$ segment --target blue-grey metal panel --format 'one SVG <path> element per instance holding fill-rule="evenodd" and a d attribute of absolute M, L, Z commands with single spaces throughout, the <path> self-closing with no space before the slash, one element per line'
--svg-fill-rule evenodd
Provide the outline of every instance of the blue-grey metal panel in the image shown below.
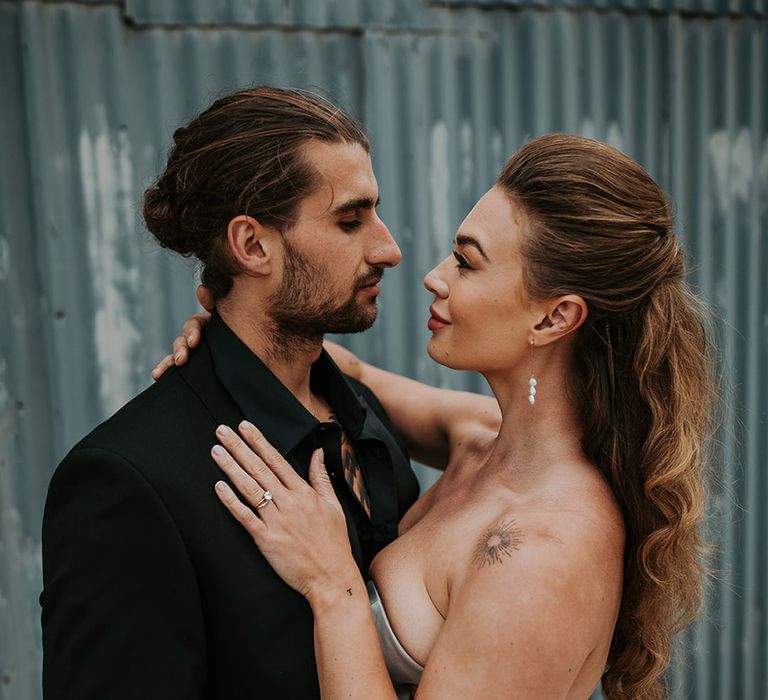
<path fill-rule="evenodd" d="M 78 4 L 85 5 L 115 5 L 117 6 L 124 5 L 125 0 L 77 0 Z M 38 2 L 49 4 L 60 4 L 70 2 L 72 0 L 35 0 Z M 0 2 L 15 3 L 19 3 L 27 0 L 0 0 Z"/>
<path fill-rule="evenodd" d="M 28 700 L 39 696 L 41 644 L 37 598 L 41 585 L 39 521 L 41 496 L 45 491 L 54 454 L 51 437 L 51 406 L 46 364 L 37 258 L 37 242 L 29 193 L 31 183 L 25 113 L 22 106 L 24 87 L 21 65 L 21 44 L 16 28 L 17 11 L 14 6 L 0 4 L 0 84 L 3 94 L 0 104 L 0 362 L 0 698 Z"/>
<path fill-rule="evenodd" d="M 432 0 L 431 5 L 438 7 L 469 8 L 479 8 L 491 10 L 501 7 L 515 8 L 526 7 L 536 7 L 550 9 L 554 7 L 560 7 L 578 10 L 588 10 L 597 9 L 608 10 L 621 9 L 629 12 L 674 13 L 683 13 L 689 15 L 741 15 L 764 16 L 768 13 L 768 2 L 764 0 Z"/>
<path fill-rule="evenodd" d="M 483 389 L 480 379 L 431 364 L 425 353 L 428 296 L 420 278 L 449 249 L 453 231 L 476 199 L 490 186 L 506 157 L 526 139 L 553 129 L 587 134 L 612 142 L 640 160 L 675 199 L 678 227 L 690 252 L 694 280 L 721 316 L 717 331 L 727 383 L 731 388 L 716 464 L 719 480 L 712 499 L 720 545 L 709 610 L 687 634 L 672 675 L 678 699 L 768 698 L 765 603 L 768 599 L 768 480 L 762 467 L 768 459 L 768 298 L 766 232 L 768 228 L 768 27 L 756 17 L 692 17 L 679 12 L 611 11 L 509 7 L 481 3 L 344 1 L 227 2 L 127 0 L 123 3 L 0 2 L 0 115 L 0 435 L 0 635 L 0 700 L 39 698 L 38 664 L 39 521 L 46 483 L 55 463 L 80 436 L 149 382 L 148 373 L 193 307 L 192 265 L 157 249 L 138 219 L 140 193 L 162 166 L 172 131 L 218 94 L 255 82 L 318 86 L 364 120 L 371 134 L 384 217 L 402 245 L 404 262 L 386 275 L 380 319 L 371 331 L 344 341 L 368 359 L 438 385 Z"/>
<path fill-rule="evenodd" d="M 741 15 L 764 16 L 768 13 L 768 0 L 422 0 L 416 3 L 405 0 L 389 0 L 382 2 L 351 0 L 291 0 L 262 0 L 258 2 L 244 2 L 236 0 L 165 0 L 161 2 L 150 0 L 125 0 L 126 16 L 138 24 L 183 25 L 231 25 L 345 29 L 353 32 L 364 26 L 385 29 L 447 30 L 460 28 L 461 12 L 477 9 L 489 12 L 505 7 L 511 10 L 528 7 L 548 9 L 559 7 L 577 10 L 607 10 L 620 9 L 635 13 L 683 13 L 693 15 Z"/>
<path fill-rule="evenodd" d="M 160 3 L 153 0 L 126 0 L 126 14 L 135 24 L 170 25 L 229 25 L 301 28 L 341 29 L 351 32 L 358 32 L 365 27 L 376 26 L 392 28 L 414 27 L 425 28 L 436 26 L 443 27 L 455 19 L 454 14 L 430 6 L 426 3 L 407 0 L 389 0 L 382 2 L 351 0 L 290 0 L 261 0 L 257 2 L 243 2 L 236 0 L 166 0 Z"/>

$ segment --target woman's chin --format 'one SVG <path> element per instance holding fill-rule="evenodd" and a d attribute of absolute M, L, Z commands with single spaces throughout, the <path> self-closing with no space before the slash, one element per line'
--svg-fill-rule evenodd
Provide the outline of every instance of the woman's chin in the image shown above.
<path fill-rule="evenodd" d="M 451 356 L 449 351 L 441 347 L 440 341 L 434 336 L 428 341 L 427 348 L 427 353 L 432 360 L 441 365 L 454 370 L 461 370 L 472 369 L 457 363 Z"/>

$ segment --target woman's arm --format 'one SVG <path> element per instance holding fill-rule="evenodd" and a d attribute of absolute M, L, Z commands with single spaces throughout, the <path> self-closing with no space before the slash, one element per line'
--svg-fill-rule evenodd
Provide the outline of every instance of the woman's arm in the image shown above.
<path fill-rule="evenodd" d="M 444 469 L 448 462 L 451 450 L 464 436 L 489 431 L 497 434 L 501 421 L 501 413 L 495 398 L 467 392 L 436 388 L 415 380 L 390 372 L 363 361 L 350 351 L 333 342 L 325 341 L 324 347 L 343 371 L 369 387 L 378 397 L 396 429 L 405 439 L 411 456 L 418 461 L 438 469 Z"/>
<path fill-rule="evenodd" d="M 358 573 L 355 582 L 345 589 L 342 585 L 331 586 L 309 598 L 315 621 L 315 651 L 322 698 L 334 699 L 343 698 L 366 700 L 396 700 L 396 694 L 388 673 L 373 619 L 366 587 Z"/>

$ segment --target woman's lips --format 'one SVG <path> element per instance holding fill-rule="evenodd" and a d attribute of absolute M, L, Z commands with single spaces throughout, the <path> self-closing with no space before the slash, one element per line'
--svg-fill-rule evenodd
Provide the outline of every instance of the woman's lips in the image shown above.
<path fill-rule="evenodd" d="M 430 312 L 431 316 L 428 322 L 428 327 L 430 331 L 434 332 L 441 329 L 451 325 L 447 320 L 443 318 L 430 306 Z"/>

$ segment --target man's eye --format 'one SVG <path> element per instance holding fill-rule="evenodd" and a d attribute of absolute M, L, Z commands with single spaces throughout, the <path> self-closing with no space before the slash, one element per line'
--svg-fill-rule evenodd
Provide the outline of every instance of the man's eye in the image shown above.
<path fill-rule="evenodd" d="M 360 226 L 362 222 L 358 219 L 354 219 L 352 220 L 348 220 L 340 221 L 339 224 L 342 229 L 349 231 L 355 229 Z"/>
<path fill-rule="evenodd" d="M 453 254 L 457 262 L 456 267 L 462 269 L 473 269 L 467 262 L 465 258 L 458 253 L 454 251 Z"/>

